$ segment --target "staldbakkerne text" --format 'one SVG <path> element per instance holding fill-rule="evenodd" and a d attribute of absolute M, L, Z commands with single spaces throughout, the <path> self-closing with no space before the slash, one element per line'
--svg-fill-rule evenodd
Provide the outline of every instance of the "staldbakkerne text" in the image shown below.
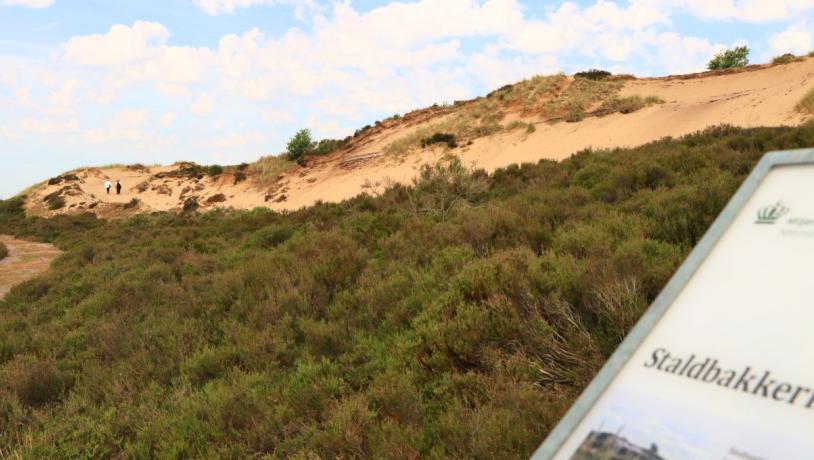
<path fill-rule="evenodd" d="M 650 359 L 644 363 L 644 367 L 719 386 L 751 395 L 811 409 L 814 404 L 814 388 L 782 381 L 775 378 L 769 370 L 756 371 L 750 366 L 734 369 L 723 366 L 717 359 L 709 357 L 701 359 L 692 353 L 688 358 L 674 355 L 664 348 L 657 348 L 652 353 Z"/>

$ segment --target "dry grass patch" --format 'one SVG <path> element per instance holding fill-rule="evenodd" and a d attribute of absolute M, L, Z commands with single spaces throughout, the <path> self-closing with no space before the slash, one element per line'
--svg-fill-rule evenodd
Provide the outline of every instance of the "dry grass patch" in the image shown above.
<path fill-rule="evenodd" d="M 771 62 L 773 64 L 786 64 L 795 62 L 799 62 L 804 60 L 804 58 L 795 55 L 791 53 L 786 53 L 779 56 L 774 57 Z"/>
<path fill-rule="evenodd" d="M 293 163 L 282 156 L 273 156 L 264 156 L 249 165 L 246 170 L 252 181 L 260 185 L 271 185 L 277 182 L 279 176 L 287 170 Z"/>
<path fill-rule="evenodd" d="M 795 108 L 799 112 L 807 114 L 814 115 L 814 88 L 812 88 L 798 103 Z"/>

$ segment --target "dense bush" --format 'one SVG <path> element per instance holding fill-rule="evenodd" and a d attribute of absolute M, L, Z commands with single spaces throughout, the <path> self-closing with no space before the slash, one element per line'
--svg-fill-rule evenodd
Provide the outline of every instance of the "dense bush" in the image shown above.
<path fill-rule="evenodd" d="M 287 144 L 287 154 L 289 159 L 295 161 L 299 160 L 300 158 L 312 148 L 312 141 L 310 129 L 301 129 L 291 138 Z"/>
<path fill-rule="evenodd" d="M 628 331 L 766 150 L 814 146 L 814 124 L 798 128 L 742 129 L 722 127 L 629 150 L 583 151 L 564 161 L 510 166 L 490 174 L 467 170 L 457 160 L 424 169 L 413 186 L 394 185 L 381 194 L 279 214 L 265 210 L 141 215 L 122 221 L 102 222 L 89 215 L 45 219 L 24 217 L 20 198 L 0 202 L 0 232 L 54 242 L 65 251 L 48 273 L 14 288 L 0 303 L 0 446 L 9 458 L 516 458 L 530 455 Z"/>
<path fill-rule="evenodd" d="M 445 143 L 449 148 L 453 148 L 457 147 L 456 139 L 455 135 L 450 133 L 446 133 L 436 132 L 431 136 L 421 139 L 420 143 L 422 148 L 432 145 L 440 143 Z"/>
<path fill-rule="evenodd" d="M 341 148 L 345 145 L 345 141 L 341 139 L 321 139 L 308 153 L 315 155 L 326 155 L 332 153 L 337 150 Z"/>
<path fill-rule="evenodd" d="M 579 78 L 598 81 L 603 80 L 611 76 L 611 72 L 603 70 L 595 69 L 590 69 L 590 70 L 578 72 L 574 74 L 574 78 Z"/>
<path fill-rule="evenodd" d="M 747 46 L 741 46 L 733 49 L 725 50 L 716 53 L 707 65 L 707 70 L 719 70 L 746 66 L 749 63 L 748 58 L 750 51 Z"/>
<path fill-rule="evenodd" d="M 206 168 L 206 172 L 210 177 L 217 176 L 223 173 L 225 169 L 221 166 L 216 164 L 217 165 L 211 165 Z"/>

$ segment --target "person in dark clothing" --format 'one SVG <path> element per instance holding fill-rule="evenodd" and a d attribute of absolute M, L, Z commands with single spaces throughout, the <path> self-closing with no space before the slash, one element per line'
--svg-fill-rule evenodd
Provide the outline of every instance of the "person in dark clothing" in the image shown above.
<path fill-rule="evenodd" d="M 118 196 L 121 192 L 122 186 L 119 180 L 117 178 L 116 183 L 116 192 Z"/>

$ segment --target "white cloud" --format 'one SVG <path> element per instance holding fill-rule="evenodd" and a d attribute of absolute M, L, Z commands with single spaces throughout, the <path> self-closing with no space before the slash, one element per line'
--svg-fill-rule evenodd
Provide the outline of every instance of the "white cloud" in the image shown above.
<path fill-rule="evenodd" d="M 22 87 L 14 91 L 14 96 L 18 104 L 24 105 L 28 103 L 29 99 L 30 87 Z"/>
<path fill-rule="evenodd" d="M 0 6 L 19 6 L 31 8 L 36 9 L 41 9 L 50 7 L 54 4 L 54 0 L 0 0 Z"/>
<path fill-rule="evenodd" d="M 247 8 L 253 6 L 270 6 L 281 5 L 294 6 L 297 16 L 302 16 L 307 11 L 312 11 L 318 8 L 316 4 L 313 0 L 193 0 L 194 4 L 210 15 L 233 14 L 237 8 Z"/>
<path fill-rule="evenodd" d="M 81 81 L 76 79 L 72 79 L 63 82 L 58 89 L 51 91 L 50 98 L 50 102 L 55 105 L 64 107 L 73 106 L 76 102 L 76 96 L 75 94 L 81 85 Z"/>
<path fill-rule="evenodd" d="M 195 101 L 191 107 L 192 112 L 200 115 L 204 115 L 212 112 L 213 108 L 213 100 L 211 95 L 205 94 L 199 96 Z"/>
<path fill-rule="evenodd" d="M 143 21 L 136 21 L 132 27 L 120 24 L 115 25 L 110 28 L 107 34 L 97 34 L 73 37 L 63 44 L 64 58 L 68 61 L 90 66 L 100 66 L 124 64 L 144 58 L 151 46 L 165 43 L 170 34 L 166 27 L 158 23 Z"/>
<path fill-rule="evenodd" d="M 777 55 L 786 53 L 801 54 L 808 53 L 812 48 L 812 35 L 811 30 L 807 21 L 803 20 L 797 22 L 781 32 L 775 34 L 770 37 L 769 41 L 772 51 Z"/>
<path fill-rule="evenodd" d="M 684 11 L 703 19 L 752 22 L 759 23 L 791 19 L 814 7 L 814 0 L 680 0 L 632 0 L 638 4 L 648 4 L 652 7 Z"/>
<path fill-rule="evenodd" d="M 164 113 L 160 118 L 160 123 L 164 126 L 170 126 L 173 124 L 177 114 L 170 112 L 166 113 Z"/>
<path fill-rule="evenodd" d="M 189 89 L 183 85 L 170 83 L 159 82 L 155 84 L 155 89 L 160 93 L 169 96 L 185 96 L 189 94 Z"/>
<path fill-rule="evenodd" d="M 85 132 L 84 138 L 87 142 L 94 143 L 103 143 L 117 141 L 140 142 L 148 139 L 150 135 L 143 130 L 149 116 L 150 111 L 146 109 L 138 110 L 124 110 L 117 113 L 106 128 L 92 128 Z"/>

